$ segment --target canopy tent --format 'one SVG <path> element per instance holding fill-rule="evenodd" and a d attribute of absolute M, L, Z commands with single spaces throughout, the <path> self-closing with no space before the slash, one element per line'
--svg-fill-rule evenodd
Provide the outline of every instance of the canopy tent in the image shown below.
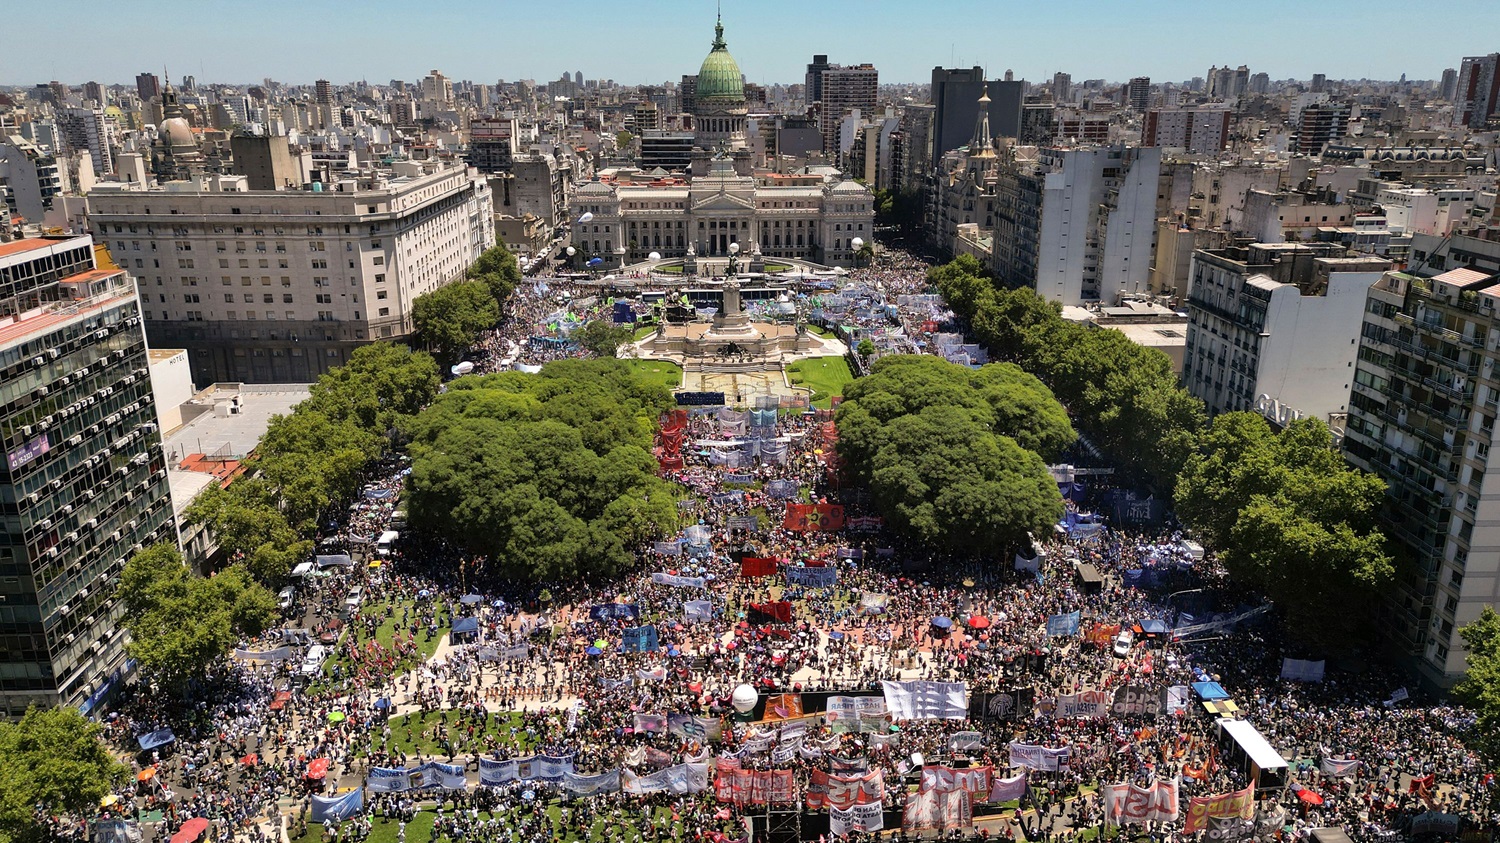
<path fill-rule="evenodd" d="M 460 603 L 464 605 L 471 605 L 484 602 L 484 597 L 477 594 L 468 594 L 460 597 Z"/>
<path fill-rule="evenodd" d="M 171 836 L 170 843 L 192 843 L 200 838 L 209 827 L 210 823 L 207 818 L 197 817 L 186 821 L 175 834 Z"/>
<path fill-rule="evenodd" d="M 462 634 L 477 633 L 479 625 L 478 618 L 474 617 L 457 618 L 453 623 L 452 628 L 452 634 Z"/>
<path fill-rule="evenodd" d="M 321 779 L 325 778 L 329 770 L 330 762 L 328 758 L 316 758 L 310 762 L 306 774 L 306 778 L 311 779 Z"/>
<path fill-rule="evenodd" d="M 1192 689 L 1202 700 L 1207 701 L 1223 700 L 1229 698 L 1230 694 L 1217 682 L 1204 681 L 1192 683 Z"/>
<path fill-rule="evenodd" d="M 318 568 L 333 567 L 353 567 L 353 559 L 347 554 L 330 554 L 328 555 L 318 555 L 315 559 Z"/>
<path fill-rule="evenodd" d="M 1142 619 L 1135 626 L 1140 633 L 1147 636 L 1156 636 L 1165 635 L 1169 629 L 1163 620 L 1155 619 Z"/>

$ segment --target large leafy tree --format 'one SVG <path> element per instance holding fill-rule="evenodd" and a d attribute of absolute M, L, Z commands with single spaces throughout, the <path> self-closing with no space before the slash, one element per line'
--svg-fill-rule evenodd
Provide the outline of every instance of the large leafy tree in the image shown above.
<path fill-rule="evenodd" d="M 180 692 L 192 678 L 200 677 L 243 637 L 259 635 L 276 620 L 275 597 L 255 581 L 242 566 L 234 565 L 210 577 L 197 576 L 188 570 L 175 546 L 164 542 L 145 549 L 130 559 L 122 573 L 117 593 L 125 609 L 124 624 L 133 637 L 127 648 L 143 670 L 170 692 Z"/>
<path fill-rule="evenodd" d="M 1231 413 L 1218 417 L 1203 438 L 1201 450 L 1188 459 L 1177 484 L 1175 499 L 1179 516 L 1217 550 L 1234 580 L 1267 594 L 1308 643 L 1332 649 L 1355 641 L 1369 615 L 1364 608 L 1394 576 L 1394 565 L 1376 519 L 1384 488 L 1383 480 L 1346 465 L 1325 425 L 1319 420 L 1297 420 L 1278 434 L 1256 413 Z"/>
<path fill-rule="evenodd" d="M 53 708 L 30 707 L 18 723 L 0 723 L 0 811 L 0 837 L 23 843 L 52 839 L 51 830 L 40 818 L 60 816 L 83 819 L 93 816 L 101 799 L 128 776 L 128 768 L 116 761 L 100 738 L 100 726 L 89 721 L 75 708 L 65 706 Z"/>
<path fill-rule="evenodd" d="M 585 349 L 599 357 L 615 357 L 619 347 L 630 342 L 635 334 L 630 327 L 613 325 L 603 320 L 593 320 L 586 324 L 571 336 Z"/>
<path fill-rule="evenodd" d="M 418 338 L 440 358 L 449 363 L 454 362 L 477 341 L 483 331 L 494 326 L 499 319 L 500 305 L 484 282 L 475 279 L 451 283 L 419 296 L 413 301 L 412 316 Z"/>
<path fill-rule="evenodd" d="M 1075 437 L 1064 412 L 1041 383 L 1011 364 L 994 364 L 973 370 L 928 356 L 894 356 L 875 362 L 871 374 L 848 385 L 838 412 L 839 452 L 856 478 L 869 485 L 877 507 L 895 527 L 921 542 L 964 552 L 987 553 L 1020 543 L 1028 535 L 1049 529 L 1063 513 L 1057 488 L 1036 448 L 1054 454 Z"/>
<path fill-rule="evenodd" d="M 276 499 L 266 481 L 260 478 L 244 478 L 225 488 L 213 484 L 197 496 L 184 512 L 185 522 L 207 526 L 221 550 L 232 560 L 242 562 L 256 581 L 271 588 L 279 587 L 296 563 L 307 557 L 313 551 L 313 542 L 300 534 L 276 505 Z"/>
<path fill-rule="evenodd" d="M 634 563 L 629 547 L 677 527 L 676 490 L 655 475 L 656 465 L 649 451 L 656 417 L 672 403 L 665 389 L 641 381 L 619 360 L 555 361 L 537 375 L 510 373 L 461 379 L 408 427 L 412 437 L 411 517 L 414 526 L 453 538 L 462 546 L 489 559 L 503 575 L 519 579 L 548 580 L 615 573 Z"/>
<path fill-rule="evenodd" d="M 310 397 L 295 408 L 295 412 L 319 411 L 335 422 L 350 421 L 363 430 L 383 436 L 428 405 L 436 395 L 441 382 L 436 362 L 430 355 L 390 343 L 375 343 L 355 349 L 346 364 L 321 376 L 311 389 Z"/>
<path fill-rule="evenodd" d="M 1486 606 L 1478 618 L 1459 629 L 1466 646 L 1467 670 L 1464 678 L 1454 689 L 1454 696 L 1476 712 L 1477 721 L 1466 740 L 1485 758 L 1491 769 L 1500 767 L 1500 616 L 1492 606 Z M 1492 804 L 1500 801 L 1500 793 L 1492 792 Z"/>
<path fill-rule="evenodd" d="M 513 254 L 502 244 L 497 244 L 482 253 L 468 271 L 468 278 L 482 282 L 490 291 L 497 305 L 502 307 L 522 280 L 522 274 L 517 261 Z"/>

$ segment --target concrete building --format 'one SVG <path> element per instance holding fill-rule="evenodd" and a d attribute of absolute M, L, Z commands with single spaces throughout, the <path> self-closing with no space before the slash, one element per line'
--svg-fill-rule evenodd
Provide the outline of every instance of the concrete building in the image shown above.
<path fill-rule="evenodd" d="M 1144 114 L 1150 106 L 1151 96 L 1151 79 L 1147 77 L 1134 77 L 1127 83 L 1124 90 L 1125 103 L 1129 108 Z"/>
<path fill-rule="evenodd" d="M 469 164 L 482 172 L 506 172 L 511 169 L 516 152 L 517 120 L 513 117 L 477 118 L 470 122 L 470 141 L 466 159 Z"/>
<path fill-rule="evenodd" d="M 1237 221 L 1232 221 L 1231 227 L 1235 232 L 1262 243 L 1303 242 L 1315 240 L 1318 228 L 1350 225 L 1355 213 L 1350 206 L 1335 199 L 1327 192 L 1309 193 L 1294 191 L 1269 191 L 1251 187 L 1245 194 L 1243 210 Z"/>
<path fill-rule="evenodd" d="M 288 138 L 281 136 L 237 134 L 231 137 L 231 151 L 234 171 L 247 177 L 248 188 L 253 191 L 266 191 L 299 189 L 303 183 L 302 171 L 298 161 L 291 154 Z"/>
<path fill-rule="evenodd" d="M 942 155 L 970 143 L 978 114 L 977 102 L 982 94 L 989 95 L 989 120 L 993 135 L 991 140 L 998 143 L 1001 138 L 1017 138 L 1020 134 L 1024 81 L 985 80 L 983 68 L 976 66 L 972 68 L 946 69 L 934 66 L 931 78 L 931 98 L 935 109 L 932 148 L 933 160 L 941 159 Z"/>
<path fill-rule="evenodd" d="M 161 80 L 156 75 L 148 72 L 144 72 L 136 76 L 137 95 L 143 104 L 160 96 L 162 92 Z"/>
<path fill-rule="evenodd" d="M 1473 129 L 1485 129 L 1500 110 L 1500 53 L 1493 53 L 1485 56 L 1463 58 L 1457 77 L 1455 97 L 1455 124 Z"/>
<path fill-rule="evenodd" d="M 1312 103 L 1302 108 L 1295 121 L 1295 130 L 1292 136 L 1290 151 L 1304 155 L 1318 156 L 1327 144 L 1339 142 L 1347 136 L 1351 110 L 1350 104 L 1346 102 Z"/>
<path fill-rule="evenodd" d="M 1252 410 L 1270 414 L 1277 423 L 1303 416 L 1320 418 L 1338 430 L 1348 409 L 1352 369 L 1367 291 L 1391 265 L 1387 260 L 1369 256 L 1348 258 L 1337 244 L 1256 244 L 1194 253 L 1187 302 L 1189 320 L 1183 382 L 1190 393 L 1204 401 L 1210 414 Z"/>
<path fill-rule="evenodd" d="M 660 168 L 669 172 L 682 172 L 687 170 L 692 162 L 694 142 L 693 133 L 664 131 L 646 131 L 639 139 L 640 150 L 637 163 L 645 172 Z"/>
<path fill-rule="evenodd" d="M 299 191 L 252 191 L 245 176 L 224 176 L 152 189 L 119 185 L 90 195 L 90 225 L 120 265 L 137 274 L 148 333 L 155 345 L 188 349 L 195 382 L 304 383 L 345 362 L 354 348 L 372 341 L 405 338 L 412 330 L 410 310 L 414 298 L 459 278 L 480 253 L 494 243 L 493 208 L 488 184 L 467 168 L 403 161 L 389 169 L 352 172 L 331 183 L 314 183 Z"/>
<path fill-rule="evenodd" d="M 1227 148 L 1232 115 L 1228 109 L 1220 106 L 1153 108 L 1144 113 L 1141 146 L 1180 148 L 1192 153 L 1213 155 Z"/>
<path fill-rule="evenodd" d="M 820 54 L 813 57 L 813 61 L 807 64 L 804 83 L 804 101 L 809 108 L 814 104 L 821 101 L 823 88 L 823 72 L 834 66 L 829 63 L 827 55 Z"/>
<path fill-rule="evenodd" d="M 1044 297 L 1067 306 L 1096 302 L 1114 303 L 1120 296 L 1149 292 L 1161 157 L 1161 149 L 1115 146 L 1084 149 L 1038 149 L 1034 159 L 1013 161 L 1000 168 L 996 210 L 993 271 L 1007 285 L 1031 287 Z"/>
<path fill-rule="evenodd" d="M 0 207 L 12 216 L 16 215 L 33 224 L 40 224 L 53 203 L 53 198 L 62 192 L 62 176 L 55 158 L 45 153 L 34 144 L 17 135 L 6 137 L 0 136 Z M 8 216 L 4 228 L 9 226 Z"/>
<path fill-rule="evenodd" d="M 1169 219 L 1159 219 L 1157 223 L 1156 243 L 1150 277 L 1150 291 L 1152 295 L 1184 296 L 1189 286 L 1192 255 L 1199 250 L 1223 248 L 1229 238 L 1228 233 L 1218 229 L 1192 228 L 1181 222 Z"/>
<path fill-rule="evenodd" d="M 789 257 L 827 265 L 850 266 L 855 253 L 849 242 L 857 237 L 871 243 L 874 227 L 873 194 L 861 184 L 834 176 L 768 177 L 763 181 L 737 172 L 728 156 L 714 158 L 705 176 L 664 183 L 644 173 L 640 182 L 616 178 L 582 185 L 573 196 L 570 214 L 573 220 L 591 212 L 591 222 L 572 226 L 573 243 L 581 266 L 591 257 L 603 258 L 605 269 L 645 260 L 652 251 L 668 258 L 728 256 L 730 243 L 738 243 L 747 254 L 757 250 L 766 258 Z"/>
<path fill-rule="evenodd" d="M 1415 272 L 1390 272 L 1371 290 L 1360 343 L 1344 449 L 1351 462 L 1382 477 L 1388 485 L 1383 531 L 1403 544 L 1415 564 L 1404 568 L 1376 617 L 1394 650 L 1408 659 L 1428 687 L 1449 688 L 1465 673 L 1465 647 L 1457 631 L 1500 600 L 1500 483 L 1487 477 L 1487 460 L 1500 410 L 1500 387 L 1494 379 L 1500 284 L 1494 265 L 1500 244 L 1456 236 L 1449 241 L 1430 237 L 1424 248 L 1437 247 Z M 1469 254 L 1487 254 L 1489 267 L 1437 270 L 1435 266 Z"/>
<path fill-rule="evenodd" d="M 101 177 L 114 173 L 114 153 L 112 147 L 112 130 L 101 107 L 84 107 L 80 108 L 63 108 L 58 111 L 56 117 L 59 132 L 67 152 L 85 154 L 90 157 L 95 175 Z"/>
<path fill-rule="evenodd" d="M 867 116 L 875 113 L 878 87 L 878 71 L 872 64 L 853 66 L 832 66 L 823 70 L 819 113 L 820 131 L 823 136 L 823 149 L 833 160 L 840 161 L 847 150 L 840 143 L 839 130 L 842 119 L 856 109 Z"/>
<path fill-rule="evenodd" d="M 126 636 L 114 587 L 128 558 L 147 544 L 175 540 L 160 434 L 147 371 L 146 343 L 134 286 L 124 270 L 96 268 L 91 240 L 82 236 L 20 240 L 0 245 L 0 359 L 5 363 L 0 385 L 9 400 L 0 414 L 0 434 L 6 438 L 7 463 L 0 494 L 6 502 L 8 527 L 0 542 L 0 623 L 6 645 L 0 648 L 0 716 L 19 717 L 28 706 L 77 706 L 88 712 L 124 677 Z"/>

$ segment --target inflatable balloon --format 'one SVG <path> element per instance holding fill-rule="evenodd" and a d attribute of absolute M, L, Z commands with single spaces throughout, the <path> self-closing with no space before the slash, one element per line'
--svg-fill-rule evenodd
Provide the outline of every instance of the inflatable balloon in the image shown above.
<path fill-rule="evenodd" d="M 750 684 L 741 684 L 732 691 L 731 704 L 736 711 L 743 714 L 753 710 L 758 701 L 758 693 Z"/>
<path fill-rule="evenodd" d="M 591 221 L 594 217 L 593 212 L 586 212 L 580 216 L 579 221 L 581 223 L 587 223 Z"/>

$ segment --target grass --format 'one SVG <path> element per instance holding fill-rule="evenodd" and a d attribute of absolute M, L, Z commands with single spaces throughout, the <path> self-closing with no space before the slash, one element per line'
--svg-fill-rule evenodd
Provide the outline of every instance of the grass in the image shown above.
<path fill-rule="evenodd" d="M 854 379 L 846 360 L 840 356 L 829 356 L 798 361 L 787 367 L 792 385 L 807 387 L 812 390 L 812 399 L 814 406 L 824 409 L 830 408 L 832 396 L 841 395 L 844 387 Z"/>
<path fill-rule="evenodd" d="M 409 756 L 418 755 L 433 757 L 448 755 L 448 751 L 434 734 L 423 735 L 423 731 L 444 722 L 449 726 L 450 734 L 461 734 L 465 737 L 454 747 L 455 755 L 462 756 L 484 751 L 483 737 L 491 733 L 499 738 L 501 747 L 517 755 L 531 754 L 537 742 L 528 739 L 524 732 L 512 738 L 509 728 L 521 725 L 521 716 L 516 713 L 501 713 L 488 719 L 484 731 L 476 733 L 472 744 L 467 737 L 467 722 L 450 713 L 446 719 L 439 712 L 413 713 L 390 718 L 391 738 L 385 749 L 405 753 Z"/>
<path fill-rule="evenodd" d="M 557 829 L 562 815 L 561 806 L 555 803 L 548 805 L 546 812 L 552 828 L 553 839 L 567 843 L 593 843 L 606 840 L 606 823 L 596 819 L 592 826 L 581 834 L 578 828 Z M 406 827 L 406 840 L 410 843 L 425 843 L 432 838 L 432 832 L 435 822 L 435 811 L 419 811 Z M 372 821 L 369 835 L 363 843 L 396 843 L 399 825 L 395 820 L 377 818 Z M 615 826 L 615 840 L 640 841 L 640 816 L 633 810 L 625 815 L 623 824 Z M 306 832 L 300 835 L 289 835 L 290 843 L 320 843 L 324 840 L 322 824 L 309 823 Z M 652 818 L 658 827 L 670 827 L 671 807 L 653 807 Z M 497 816 L 504 818 L 506 814 L 496 815 L 481 811 L 479 817 L 486 820 Z M 662 839 L 681 840 L 681 836 L 673 835 Z M 506 832 L 514 828 L 514 824 L 507 823 Z M 515 838 L 502 836 L 501 841 Z"/>
<path fill-rule="evenodd" d="M 652 269 L 653 272 L 665 274 L 683 274 L 685 268 L 680 264 L 664 265 L 658 266 Z"/>
<path fill-rule="evenodd" d="M 649 382 L 660 384 L 669 390 L 675 390 L 682 387 L 682 369 L 675 364 L 665 361 L 651 360 L 627 360 L 626 362 L 637 375 Z"/>
<path fill-rule="evenodd" d="M 633 335 L 633 341 L 638 341 L 650 335 L 656 331 L 657 327 L 655 324 L 637 327 Z"/>
<path fill-rule="evenodd" d="M 836 334 L 831 330 L 821 326 L 808 323 L 807 327 L 808 331 L 822 338 L 835 338 Z"/>

